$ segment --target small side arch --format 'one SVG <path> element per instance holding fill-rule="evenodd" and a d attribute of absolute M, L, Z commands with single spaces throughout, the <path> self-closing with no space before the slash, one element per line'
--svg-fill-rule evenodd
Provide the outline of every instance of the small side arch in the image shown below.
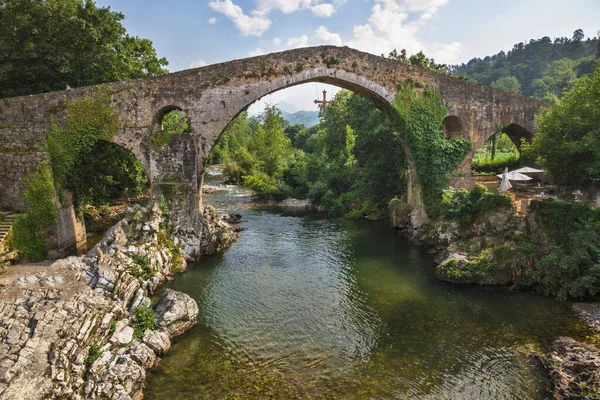
<path fill-rule="evenodd" d="M 521 152 L 522 139 L 526 141 L 525 142 L 529 143 L 532 141 L 534 134 L 524 127 L 516 123 L 512 123 L 507 125 L 501 129 L 501 132 L 505 133 L 512 141 L 520 152 Z"/>
<path fill-rule="evenodd" d="M 448 115 L 443 119 L 442 123 L 444 135 L 444 139 L 452 139 L 456 138 L 467 137 L 466 132 L 465 125 L 460 117 L 452 115 Z"/>
<path fill-rule="evenodd" d="M 157 132 L 162 130 L 162 123 L 165 116 L 169 113 L 173 111 L 179 111 L 186 112 L 181 107 L 173 105 L 168 105 L 161 108 L 154 116 L 152 123 L 152 132 Z M 186 115 L 187 117 L 187 112 Z"/>

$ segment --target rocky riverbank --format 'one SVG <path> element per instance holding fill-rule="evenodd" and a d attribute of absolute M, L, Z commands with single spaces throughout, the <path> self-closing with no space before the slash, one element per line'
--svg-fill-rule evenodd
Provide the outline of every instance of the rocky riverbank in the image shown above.
<path fill-rule="evenodd" d="M 125 218 L 107 232 L 100 242 L 84 256 L 59 260 L 50 265 L 28 267 L 12 266 L 0 278 L 0 399 L 68 398 L 73 399 L 141 399 L 146 373 L 170 347 L 171 340 L 193 326 L 198 315 L 198 308 L 194 300 L 180 292 L 166 291 L 156 305 L 152 305 L 149 297 L 162 283 L 176 272 L 186 270 L 186 259 L 223 250 L 235 239 L 235 231 L 209 206 L 203 213 L 201 231 L 194 236 L 190 231 L 180 237 L 176 227 L 167 228 L 169 223 L 157 205 L 146 210 L 138 205 L 127 211 Z"/>
<path fill-rule="evenodd" d="M 542 355 L 534 355 L 542 363 L 547 370 L 551 379 L 555 398 L 559 400 L 566 399 L 581 400 L 600 399 L 600 350 L 595 346 L 575 340 L 569 337 L 559 337 L 551 345 L 550 351 Z M 585 322 L 596 332 L 595 338 L 591 338 L 590 342 L 600 343 L 600 303 L 577 303 L 572 306 L 580 318 Z"/>
<path fill-rule="evenodd" d="M 456 222 L 437 220 L 417 229 L 413 229 L 410 220 L 410 208 L 404 203 L 398 202 L 391 207 L 391 220 L 394 227 L 416 244 L 427 247 L 429 253 L 435 254 L 436 276 L 439 280 L 463 284 L 476 284 L 510 286 L 514 288 L 531 287 L 523 278 L 532 269 L 531 257 L 536 248 L 546 249 L 551 246 L 544 229 L 535 218 L 535 212 L 531 211 L 525 216 L 515 215 L 513 208 L 501 209 L 478 216 L 470 224 L 462 225 Z M 546 354 L 535 352 L 530 355 L 547 370 L 552 386 L 552 390 L 556 399 L 575 399 L 579 400 L 600 399 L 600 351 L 597 346 L 600 342 L 600 303 L 576 303 L 572 306 L 575 312 L 596 334 L 584 343 L 569 337 L 560 337 L 553 341 Z"/>

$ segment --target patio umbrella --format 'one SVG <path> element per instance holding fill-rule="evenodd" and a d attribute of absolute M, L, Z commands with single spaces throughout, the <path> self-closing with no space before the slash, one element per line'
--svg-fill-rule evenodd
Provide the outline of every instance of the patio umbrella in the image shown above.
<path fill-rule="evenodd" d="M 507 192 L 512 186 L 509 181 L 507 177 L 508 168 L 506 168 L 502 175 L 502 180 L 500 186 L 500 191 L 503 192 Z"/>
<path fill-rule="evenodd" d="M 502 174 L 498 174 L 497 177 L 499 178 L 503 178 L 504 174 L 506 174 L 506 176 L 509 180 L 514 181 L 526 181 L 534 179 L 530 177 L 521 173 L 514 171 L 508 172 L 505 170 L 506 171 Z"/>
<path fill-rule="evenodd" d="M 511 172 L 516 172 L 520 173 L 525 174 L 542 173 L 545 172 L 544 170 L 532 168 L 530 167 L 522 167 Z"/>

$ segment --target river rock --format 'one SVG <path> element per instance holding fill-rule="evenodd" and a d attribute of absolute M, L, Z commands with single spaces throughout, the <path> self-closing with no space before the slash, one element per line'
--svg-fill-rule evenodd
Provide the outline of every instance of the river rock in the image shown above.
<path fill-rule="evenodd" d="M 560 337 L 551 344 L 551 353 L 541 358 L 549 373 L 554 389 L 554 396 L 559 400 L 565 399 L 582 400 L 596 399 L 600 397 L 600 351 L 596 348 L 590 345 L 579 342 L 569 337 Z"/>
<path fill-rule="evenodd" d="M 199 312 L 197 304 L 191 297 L 184 293 L 174 291 L 167 289 L 163 294 L 157 304 L 155 312 L 158 326 L 167 332 L 170 337 L 180 335 L 195 325 Z"/>
<path fill-rule="evenodd" d="M 143 339 L 143 343 L 145 344 L 154 351 L 160 356 L 167 352 L 171 346 L 171 342 L 167 333 L 153 330 L 147 330 L 144 335 Z"/>

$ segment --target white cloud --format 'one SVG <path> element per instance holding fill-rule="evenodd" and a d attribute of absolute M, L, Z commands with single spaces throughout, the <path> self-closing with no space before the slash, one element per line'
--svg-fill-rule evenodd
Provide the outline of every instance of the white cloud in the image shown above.
<path fill-rule="evenodd" d="M 463 51 L 465 46 L 461 42 L 454 41 L 454 42 L 447 44 L 434 43 L 433 48 L 433 57 L 437 63 L 447 64 L 451 64 L 457 62 L 459 56 Z"/>
<path fill-rule="evenodd" d="M 354 38 L 348 42 L 348 46 L 375 54 L 386 54 L 394 48 L 401 49 L 406 49 L 408 53 L 414 53 L 419 51 L 423 46 L 417 38 L 418 25 L 408 21 L 409 15 L 405 10 L 405 7 L 400 7 L 399 2 L 391 0 L 377 0 L 379 4 L 375 4 L 373 8 L 367 24 L 354 26 L 353 30 Z"/>
<path fill-rule="evenodd" d="M 314 6 L 313 7 L 312 5 L 311 10 L 314 15 L 318 17 L 330 17 L 336 12 L 335 7 L 331 4 L 319 4 Z"/>
<path fill-rule="evenodd" d="M 265 15 L 274 10 L 278 10 L 286 14 L 294 12 L 300 9 L 304 9 L 309 7 L 314 1 L 312 0 L 259 0 L 258 3 L 257 13 L 261 15 Z"/>
<path fill-rule="evenodd" d="M 277 38 L 274 38 L 273 40 L 273 44 L 277 45 L 281 44 L 281 39 Z"/>
<path fill-rule="evenodd" d="M 209 3 L 209 6 L 215 11 L 225 15 L 232 21 L 242 36 L 260 36 L 269 28 L 271 21 L 264 16 L 256 13 L 252 16 L 245 15 L 241 8 L 233 3 L 232 0 L 214 0 Z"/>
<path fill-rule="evenodd" d="M 343 42 L 339 34 L 332 33 L 328 31 L 326 27 L 320 26 L 315 32 L 315 38 L 317 42 L 316 44 L 326 44 L 340 46 L 344 43 Z"/>
<path fill-rule="evenodd" d="M 389 8 L 391 6 L 396 8 L 400 11 L 411 12 L 424 12 L 428 13 L 433 14 L 438 11 L 439 8 L 447 4 L 449 0 L 376 0 L 376 3 L 380 3 Z"/>
<path fill-rule="evenodd" d="M 195 68 L 202 67 L 207 65 L 209 64 L 205 61 L 203 60 L 200 60 L 193 62 L 189 64 L 189 68 Z"/>
<path fill-rule="evenodd" d="M 210 24 L 215 24 L 217 20 L 215 20 L 217 19 L 213 17 L 209 19 L 208 22 Z"/>
<path fill-rule="evenodd" d="M 262 55 L 267 53 L 261 48 L 259 47 L 254 50 L 251 51 L 247 54 L 251 57 Z"/>
<path fill-rule="evenodd" d="M 307 35 L 302 35 L 302 36 L 294 38 L 288 38 L 287 41 L 287 47 L 290 49 L 296 48 L 305 47 L 308 45 L 308 39 Z"/>
<path fill-rule="evenodd" d="M 387 54 L 394 48 L 398 50 L 405 49 L 410 54 L 416 53 L 424 48 L 423 44 L 418 38 L 419 27 L 428 19 L 433 17 L 439 8 L 447 4 L 449 0 L 375 0 L 375 4 L 372 8 L 372 12 L 366 24 L 353 26 L 353 39 L 347 42 L 349 46 L 375 54 Z M 447 45 L 440 45 L 434 49 L 440 59 L 450 60 L 462 51 L 460 43 Z M 414 18 L 410 13 L 421 13 L 419 20 Z"/>

